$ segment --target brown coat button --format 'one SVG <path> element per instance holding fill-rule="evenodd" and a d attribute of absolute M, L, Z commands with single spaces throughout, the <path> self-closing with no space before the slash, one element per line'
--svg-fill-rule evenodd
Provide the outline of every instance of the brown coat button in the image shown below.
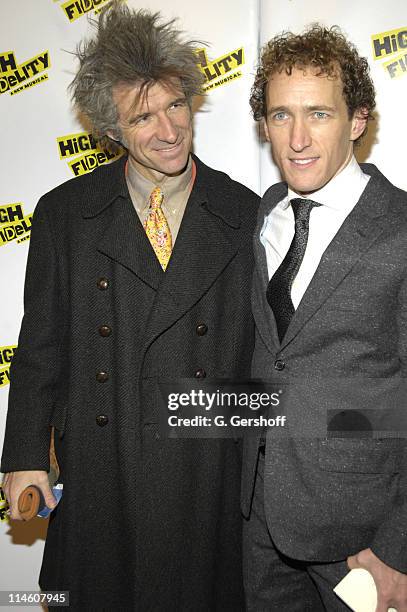
<path fill-rule="evenodd" d="M 103 371 L 99 371 L 96 375 L 96 378 L 98 382 L 103 383 L 107 381 L 109 377 L 108 373 Z"/>
<path fill-rule="evenodd" d="M 99 290 L 105 290 L 108 288 L 109 284 L 109 283 L 108 279 L 107 279 L 103 277 L 99 278 L 97 282 L 97 286 Z"/>
<path fill-rule="evenodd" d="M 199 378 L 204 378 L 206 377 L 206 373 L 204 369 L 202 367 L 195 372 L 195 378 L 201 379 Z"/>
<path fill-rule="evenodd" d="M 99 334 L 103 337 L 107 337 L 111 335 L 112 331 L 112 330 L 109 326 L 105 325 L 102 325 L 99 329 Z"/>
<path fill-rule="evenodd" d="M 98 415 L 96 418 L 96 422 L 98 426 L 102 427 L 106 425 L 109 421 L 108 417 L 105 415 Z"/>
<path fill-rule="evenodd" d="M 274 365 L 274 369 L 278 371 L 282 371 L 285 367 L 285 363 L 283 360 L 279 359 L 275 361 Z"/>
<path fill-rule="evenodd" d="M 206 324 L 202 323 L 200 324 L 198 324 L 196 328 L 196 332 L 198 336 L 202 336 L 206 334 L 208 330 L 208 328 Z"/>

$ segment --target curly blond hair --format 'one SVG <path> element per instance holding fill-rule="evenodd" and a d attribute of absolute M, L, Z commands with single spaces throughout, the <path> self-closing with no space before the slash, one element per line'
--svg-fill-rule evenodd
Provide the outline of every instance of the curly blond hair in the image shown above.
<path fill-rule="evenodd" d="M 316 70 L 316 74 L 331 77 L 340 77 L 343 84 L 343 94 L 348 110 L 349 118 L 352 118 L 356 110 L 361 110 L 370 120 L 375 106 L 375 91 L 366 58 L 360 57 L 355 46 L 347 40 L 340 30 L 338 26 L 327 28 L 317 24 L 312 24 L 304 33 L 296 35 L 291 32 L 284 32 L 271 39 L 262 49 L 260 61 L 253 86 L 251 90 L 250 103 L 254 118 L 258 121 L 266 116 L 266 87 L 271 75 L 285 71 L 289 76 L 294 68 L 305 69 L 310 67 Z"/>

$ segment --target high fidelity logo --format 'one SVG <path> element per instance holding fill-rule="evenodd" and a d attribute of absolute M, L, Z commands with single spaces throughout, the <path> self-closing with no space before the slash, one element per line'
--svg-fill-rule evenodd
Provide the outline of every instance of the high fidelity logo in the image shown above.
<path fill-rule="evenodd" d="M 11 203 L 9 204 L 0 205 L 0 247 L 5 245 L 13 241 L 20 243 L 29 240 L 32 220 L 32 214 L 25 214 L 21 203 Z"/>
<path fill-rule="evenodd" d="M 122 150 L 117 153 L 113 153 L 101 147 L 96 141 L 91 133 L 85 132 L 62 136 L 57 138 L 59 154 L 61 160 L 66 160 L 69 167 L 75 176 L 79 176 L 90 172 L 99 166 L 122 156 L 125 151 Z M 73 159 L 68 161 L 69 157 L 78 156 Z"/>
<path fill-rule="evenodd" d="M 200 69 L 205 77 L 205 83 L 203 87 L 204 91 L 208 91 L 230 82 L 242 76 L 242 72 L 239 68 L 245 63 L 244 51 L 243 46 L 222 56 L 210 62 L 205 49 L 197 50 L 198 61 L 198 65 Z"/>
<path fill-rule="evenodd" d="M 386 31 L 378 34 L 372 35 L 372 51 L 374 60 L 387 60 L 382 63 L 383 67 L 392 79 L 401 77 L 407 75 L 407 27 L 403 27 L 397 29 Z"/>
<path fill-rule="evenodd" d="M 48 80 L 48 75 L 45 71 L 50 67 L 50 58 L 49 51 L 45 51 L 19 64 L 16 59 L 15 52 L 11 51 L 0 52 L 0 95 L 9 91 L 10 95 L 14 95 L 41 83 Z"/>
<path fill-rule="evenodd" d="M 13 345 L 11 346 L 0 346 L 0 387 L 8 385 L 10 381 L 9 368 L 17 346 Z"/>
<path fill-rule="evenodd" d="M 111 0 L 69 0 L 63 2 L 60 6 L 66 16 L 70 22 L 74 22 L 79 18 L 85 15 L 91 11 L 94 11 L 94 14 L 98 14 L 101 10 L 111 2 Z"/>
<path fill-rule="evenodd" d="M 1 485 L 0 486 L 0 522 L 7 521 L 8 521 L 9 517 L 7 513 L 8 508 L 9 508 L 4 491 Z"/>

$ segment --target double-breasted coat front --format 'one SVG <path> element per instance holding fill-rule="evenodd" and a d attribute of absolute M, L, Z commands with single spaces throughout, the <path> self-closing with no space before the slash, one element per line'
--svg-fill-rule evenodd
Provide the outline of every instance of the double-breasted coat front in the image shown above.
<path fill-rule="evenodd" d="M 243 610 L 241 570 L 239 495 L 240 447 L 234 440 L 167 439 L 158 429 L 158 380 L 201 377 L 237 379 L 249 375 L 253 336 L 249 294 L 252 267 L 251 240 L 259 198 L 224 174 L 210 169 L 196 158 L 196 178 L 168 268 L 163 273 L 130 200 L 124 176 L 124 159 L 60 186 L 42 198 L 35 210 L 26 278 L 25 312 L 16 355 L 12 365 L 9 407 L 1 471 L 47 469 L 50 425 L 56 427 L 56 447 L 64 488 L 63 499 L 51 517 L 40 580 L 42 589 L 70 591 L 70 609 L 201 610 Z"/>

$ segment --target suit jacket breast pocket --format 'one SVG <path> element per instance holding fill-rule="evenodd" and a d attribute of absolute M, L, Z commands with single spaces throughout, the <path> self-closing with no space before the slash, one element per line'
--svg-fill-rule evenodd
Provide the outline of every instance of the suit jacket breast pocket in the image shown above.
<path fill-rule="evenodd" d="M 318 457 L 319 467 L 322 471 L 335 472 L 364 473 L 395 473 L 400 470 L 403 454 L 405 442 L 403 439 L 376 439 L 350 438 L 333 438 L 319 441 Z"/>

